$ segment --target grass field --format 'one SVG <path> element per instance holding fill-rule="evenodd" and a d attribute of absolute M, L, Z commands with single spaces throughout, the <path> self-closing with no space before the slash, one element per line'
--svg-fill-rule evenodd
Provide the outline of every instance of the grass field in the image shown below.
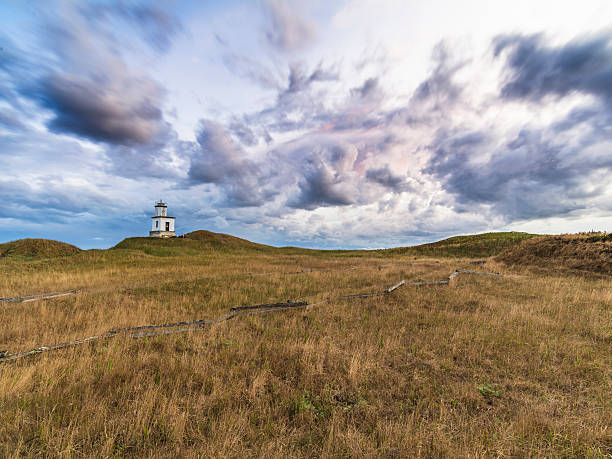
<path fill-rule="evenodd" d="M 305 457 L 317 456 L 352 457 L 611 457 L 612 446 L 612 277 L 595 269 L 556 269 L 570 256 L 549 248 L 540 252 L 540 258 L 558 256 L 551 267 L 533 260 L 534 246 L 524 251 L 521 244 L 535 244 L 539 239 L 520 233 L 481 235 L 413 248 L 378 251 L 310 251 L 292 248 L 275 249 L 220 235 L 200 233 L 190 238 L 165 240 L 130 238 L 111 250 L 23 256 L 18 252 L 0 258 L 0 298 L 74 289 L 96 290 L 45 301 L 1 303 L 0 350 L 14 352 L 103 333 L 113 328 L 218 317 L 234 306 L 292 300 L 314 303 L 329 297 L 382 290 L 403 279 L 409 282 L 445 279 L 454 269 L 500 272 L 505 276 L 460 275 L 450 286 L 401 287 L 389 295 L 359 299 L 336 299 L 307 309 L 237 317 L 198 331 L 139 339 L 124 335 L 0 364 L 0 456 Z M 580 243 L 595 243 L 604 268 L 612 242 L 604 238 Z"/>

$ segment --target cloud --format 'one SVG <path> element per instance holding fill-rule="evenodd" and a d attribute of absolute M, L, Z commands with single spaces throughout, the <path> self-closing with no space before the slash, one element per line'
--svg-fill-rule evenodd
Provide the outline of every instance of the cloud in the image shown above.
<path fill-rule="evenodd" d="M 68 73 L 52 73 L 42 78 L 37 96 L 43 105 L 54 113 L 54 117 L 49 123 L 49 128 L 55 132 L 66 133 L 73 133 L 92 140 L 120 144 L 146 144 L 162 130 L 164 125 L 160 104 L 163 90 L 147 78 L 131 78 L 126 75 L 113 74 L 107 71 L 94 77 Z"/>
<path fill-rule="evenodd" d="M 433 70 L 417 87 L 413 93 L 408 109 L 401 110 L 397 113 L 392 113 L 392 118 L 397 118 L 398 114 L 404 117 L 408 124 L 436 124 L 445 123 L 444 119 L 451 115 L 458 104 L 464 103 L 464 86 L 455 82 L 455 75 L 469 63 L 463 60 L 458 60 L 453 56 L 448 43 L 442 41 L 434 46 L 432 53 Z"/>
<path fill-rule="evenodd" d="M 94 209 L 109 211 L 112 206 L 112 200 L 95 190 L 88 190 L 65 183 L 61 178 L 48 177 L 39 179 L 32 183 L 28 183 L 15 179 L 0 180 L 0 193 L 3 197 L 4 203 L 0 211 L 0 218 L 14 218 L 28 222 L 65 221 L 72 217 L 84 214 L 88 214 Z"/>
<path fill-rule="evenodd" d="M 320 163 L 312 165 L 306 170 L 299 183 L 300 193 L 296 200 L 289 203 L 290 207 L 312 210 L 324 206 L 343 206 L 355 203 L 356 197 L 350 183 L 343 181 L 341 175 L 327 164 L 320 162 Z"/>
<path fill-rule="evenodd" d="M 286 53 L 290 53 L 304 49 L 311 45 L 316 36 L 316 29 L 313 23 L 308 20 L 293 4 L 285 0 L 266 0 L 263 4 L 267 14 L 268 26 L 265 32 L 265 37 L 272 46 Z"/>
<path fill-rule="evenodd" d="M 2 67 L 9 70 L 9 79 L 14 102 L 25 99 L 32 100 L 50 111 L 47 124 L 51 131 L 66 134 L 73 134 L 97 142 L 126 145 L 145 144 L 158 137 L 167 127 L 162 111 L 166 91 L 143 72 L 134 72 L 128 65 L 118 50 L 120 41 L 113 33 L 101 27 L 99 22 L 104 21 L 110 22 L 115 16 L 126 17 L 133 21 L 139 20 L 146 33 L 156 35 L 155 43 L 166 43 L 175 32 L 178 25 L 160 11 L 143 6 L 118 6 L 100 5 L 101 8 L 59 9 L 56 15 L 46 17 L 43 25 L 44 51 L 37 55 L 21 52 L 18 57 L 14 51 L 11 58 L 3 59 Z"/>
<path fill-rule="evenodd" d="M 608 105 L 612 105 L 612 33 L 608 31 L 596 35 L 577 38 L 561 46 L 548 46 L 543 35 L 505 35 L 497 37 L 494 41 L 494 56 L 504 56 L 508 72 L 501 90 L 502 97 L 510 99 L 527 99 L 537 102 L 547 95 L 563 97 L 575 92 L 590 94 L 599 98 Z"/>
<path fill-rule="evenodd" d="M 243 145 L 252 146 L 256 145 L 258 142 L 258 137 L 250 126 L 242 120 L 235 118 L 231 123 L 229 127 L 231 133 L 237 138 L 238 138 Z"/>
<path fill-rule="evenodd" d="M 19 115 L 14 109 L 10 109 L 0 113 L 0 125 L 2 125 L 9 129 L 13 132 L 18 131 L 22 131 L 26 128 L 24 124 L 20 119 Z"/>
<path fill-rule="evenodd" d="M 248 159 L 243 149 L 235 141 L 227 130 L 220 124 L 210 120 L 201 120 L 200 128 L 189 168 L 188 175 L 191 184 L 208 183 L 217 185 L 224 190 L 226 198 L 226 205 L 241 207 L 245 207 L 261 205 L 274 196 L 277 192 L 267 184 L 267 179 L 273 174 L 271 170 L 263 171 L 258 163 Z"/>
<path fill-rule="evenodd" d="M 233 74 L 251 81 L 264 89 L 280 89 L 281 85 L 281 78 L 273 69 L 258 60 L 237 52 L 227 52 L 222 56 L 222 60 L 227 69 Z"/>
<path fill-rule="evenodd" d="M 380 92 L 380 89 L 377 78 L 369 78 L 364 81 L 363 85 L 360 87 L 352 89 L 352 94 L 356 95 L 364 99 L 375 97 L 379 96 Z"/>
<path fill-rule="evenodd" d="M 392 191 L 397 193 L 405 191 L 412 191 L 414 190 L 406 180 L 406 177 L 398 174 L 394 174 L 390 169 L 389 165 L 385 164 L 383 167 L 370 169 L 367 170 L 365 176 L 367 180 L 374 182 Z"/>
<path fill-rule="evenodd" d="M 465 64 L 461 63 L 453 65 L 450 61 L 449 53 L 444 43 L 440 43 L 434 49 L 434 60 L 436 64 L 432 74 L 418 86 L 413 95 L 414 99 L 419 101 L 430 100 L 434 101 L 434 108 L 440 108 L 446 106 L 455 101 L 461 96 L 461 88 L 452 81 L 453 75 Z"/>
<path fill-rule="evenodd" d="M 335 81 L 338 77 L 336 73 L 329 69 L 323 69 L 320 64 L 314 71 L 309 73 L 304 71 L 303 67 L 297 64 L 290 65 L 289 82 L 287 89 L 281 94 L 280 98 L 288 94 L 293 94 L 305 91 L 310 88 L 313 83 L 318 82 Z"/>
<path fill-rule="evenodd" d="M 286 85 L 278 89 L 274 104 L 255 112 L 244 114 L 241 118 L 241 122 L 246 124 L 267 141 L 274 133 L 282 133 L 306 129 L 313 129 L 327 122 L 329 109 L 324 105 L 329 93 L 326 85 L 336 82 L 339 77 L 333 69 L 324 67 L 320 64 L 310 71 L 306 70 L 303 64 L 293 63 L 288 66 L 288 73 Z"/>
<path fill-rule="evenodd" d="M 30 122 L 38 117 L 39 108 L 21 96 L 20 91 L 32 78 L 38 68 L 28 59 L 23 57 L 23 53 L 19 46 L 12 40 L 0 33 L 0 102 L 2 106 L 2 123 L 13 131 L 18 130 L 24 130 Z M 38 66 L 43 65 L 45 59 L 41 58 Z"/>
<path fill-rule="evenodd" d="M 289 207 L 313 210 L 319 207 L 336 206 L 344 206 L 356 203 L 362 197 L 357 187 L 357 175 L 355 167 L 358 156 L 358 151 L 354 144 L 329 138 L 321 137 L 317 140 L 311 139 L 303 143 L 299 149 L 290 153 L 292 157 L 301 156 L 295 168 L 295 175 L 299 178 L 297 182 L 297 196 L 288 200 Z"/>
<path fill-rule="evenodd" d="M 612 156 L 606 153 L 612 145 L 612 136 L 609 131 L 612 64 L 612 36 L 608 33 L 587 37 L 579 37 L 563 45 L 553 46 L 547 44 L 543 35 L 509 35 L 496 37 L 492 42 L 495 58 L 504 58 L 499 99 L 486 98 L 481 106 L 471 107 L 462 104 L 461 119 L 454 119 L 453 112 L 440 124 L 426 149 L 431 155 L 423 171 L 437 178 L 453 200 L 451 204 L 457 212 L 469 211 L 479 207 L 501 217 L 508 222 L 573 215 L 593 208 L 606 209 L 605 202 L 612 197 L 608 181 L 601 178 L 612 175 Z M 510 123 L 511 116 L 504 116 L 503 110 L 508 101 L 527 103 L 529 116 Z M 480 120 L 489 110 L 496 113 L 494 123 Z M 572 100 L 571 109 L 563 108 L 564 99 Z M 553 118 L 552 122 L 537 122 L 539 117 Z M 450 92 L 461 98 L 462 90 Z M 449 109 L 451 100 L 447 100 L 444 105 Z"/>
<path fill-rule="evenodd" d="M 122 19 L 128 22 L 131 27 L 136 27 L 141 33 L 149 45 L 161 52 L 166 52 L 170 48 L 172 40 L 177 33 L 184 30 L 181 21 L 175 16 L 164 9 L 159 5 L 143 3 L 130 4 L 124 3 L 119 3 L 115 4 L 99 4 L 86 6 L 82 8 L 82 12 L 90 21 L 107 21 L 115 24 L 117 19 Z"/>
<path fill-rule="evenodd" d="M 428 170 L 442 180 L 446 189 L 455 197 L 457 209 L 470 209 L 476 204 L 490 205 L 494 211 L 510 221 L 566 215 L 571 212 L 587 208 L 594 197 L 606 193 L 605 184 L 601 184 L 599 177 L 612 173 L 612 157 L 587 155 L 584 142 L 592 146 L 597 144 L 584 139 L 568 145 L 564 142 L 556 141 L 554 130 L 541 129 L 519 131 L 517 136 L 498 147 L 500 136 L 484 132 L 440 131 L 432 145 L 433 153 Z"/>
<path fill-rule="evenodd" d="M 146 144 L 135 144 L 125 145 L 121 144 L 109 145 L 105 148 L 105 154 L 110 160 L 106 170 L 109 174 L 129 178 L 139 179 L 146 177 L 177 181 L 183 180 L 186 176 L 186 168 L 189 163 L 189 158 L 193 151 L 193 142 L 180 141 L 175 133 L 168 128 L 156 137 L 151 139 Z"/>

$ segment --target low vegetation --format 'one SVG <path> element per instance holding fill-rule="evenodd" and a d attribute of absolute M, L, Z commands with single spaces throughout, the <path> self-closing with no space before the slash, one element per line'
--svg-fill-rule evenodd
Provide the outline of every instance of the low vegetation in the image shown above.
<path fill-rule="evenodd" d="M 555 236 L 546 236 L 528 240 L 514 246 L 497 256 L 497 260 L 509 265 L 518 267 L 522 266 L 564 269 L 572 271 L 586 271 L 612 275 L 612 233 L 583 233 L 582 234 Z"/>
<path fill-rule="evenodd" d="M 388 250 L 387 252 L 393 254 L 433 257 L 487 257 L 496 255 L 521 242 L 538 236 L 533 234 L 518 232 L 499 232 L 495 233 L 487 233 L 475 235 L 459 236 L 453 237 L 436 242 L 412 247 L 401 247 Z"/>
<path fill-rule="evenodd" d="M 67 257 L 32 260 L 5 258 L 0 261 L 0 297 L 79 288 L 93 290 L 53 300 L 27 303 L 1 303 L 0 350 L 13 352 L 102 333 L 112 328 L 218 317 L 234 306 L 286 300 L 317 302 L 328 297 L 381 290 L 401 280 L 418 281 L 443 280 L 456 268 L 501 272 L 506 276 L 461 276 L 451 286 L 401 287 L 389 295 L 355 300 L 334 300 L 308 309 L 239 317 L 195 332 L 138 339 L 122 336 L 0 364 L 0 456 L 128 456 L 281 457 L 285 456 L 454 457 L 606 457 L 612 454 L 612 297 L 611 276 L 572 274 L 551 265 L 506 264 L 509 251 L 498 259 L 481 259 L 512 243 L 500 236 L 481 235 L 447 242 L 419 254 L 407 250 L 331 252 L 271 248 L 235 239 L 201 233 L 194 237 L 160 240 L 129 238 L 111 250 L 79 252 Z M 541 238 L 521 242 L 515 249 L 529 243 L 537 245 Z"/>

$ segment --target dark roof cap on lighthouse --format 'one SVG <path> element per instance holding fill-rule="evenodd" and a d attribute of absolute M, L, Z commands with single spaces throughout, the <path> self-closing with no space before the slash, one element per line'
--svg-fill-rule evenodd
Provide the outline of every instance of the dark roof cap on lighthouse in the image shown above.
<path fill-rule="evenodd" d="M 156 203 L 155 207 L 167 207 L 167 205 L 161 200 L 157 202 Z"/>

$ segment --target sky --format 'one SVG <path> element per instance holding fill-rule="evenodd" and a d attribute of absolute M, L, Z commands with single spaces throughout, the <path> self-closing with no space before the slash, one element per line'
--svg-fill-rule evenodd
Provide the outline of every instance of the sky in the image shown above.
<path fill-rule="evenodd" d="M 377 248 L 419 244 L 454 235 L 498 231 L 557 233 L 612 229 L 612 1 L 589 1 L 313 0 L 108 2 L 5 0 L 0 5 L 0 242 L 29 237 L 61 240 L 86 248 L 107 248 L 130 236 L 148 236 L 155 202 L 163 198 L 180 234 L 200 229 L 226 233 L 262 243 L 317 248 Z"/>

